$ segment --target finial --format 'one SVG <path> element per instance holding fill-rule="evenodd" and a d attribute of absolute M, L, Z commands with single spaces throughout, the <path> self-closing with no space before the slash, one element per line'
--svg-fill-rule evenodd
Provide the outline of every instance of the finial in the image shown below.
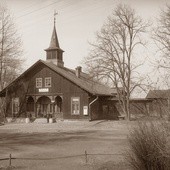
<path fill-rule="evenodd" d="M 55 27 L 56 19 L 56 15 L 58 15 L 58 11 L 57 13 L 55 9 L 54 12 L 54 25 Z"/>

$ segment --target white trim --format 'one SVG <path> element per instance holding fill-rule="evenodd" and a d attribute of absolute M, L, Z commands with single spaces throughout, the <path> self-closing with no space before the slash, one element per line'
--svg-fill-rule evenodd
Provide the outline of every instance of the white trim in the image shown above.
<path fill-rule="evenodd" d="M 42 78 L 36 78 L 36 88 L 41 88 L 42 86 Z M 40 82 L 41 85 L 39 85 Z"/>
<path fill-rule="evenodd" d="M 53 82 L 51 81 L 51 77 L 45 77 L 45 87 L 51 87 L 51 83 Z M 48 81 L 50 81 L 48 82 Z M 47 83 L 48 83 L 48 84 Z"/>
<path fill-rule="evenodd" d="M 38 90 L 40 93 L 43 92 L 49 92 L 49 88 L 39 88 Z"/>
<path fill-rule="evenodd" d="M 80 115 L 80 103 L 80 97 L 71 97 L 71 115 Z M 79 110 L 77 110 L 78 112 L 77 113 L 75 112 L 76 110 L 74 110 L 74 113 L 72 112 L 73 108 L 72 109 L 73 105 L 73 102 L 78 102 L 78 105 L 79 109 L 78 107 Z"/>
<path fill-rule="evenodd" d="M 20 107 L 19 97 L 13 97 L 12 100 L 12 116 L 16 115 L 17 114 L 18 114 Z M 18 104 L 17 105 L 18 108 L 16 108 L 14 109 L 14 108 L 14 104 Z M 13 111 L 15 110 L 17 109 L 17 112 L 15 112 Z M 15 107 L 16 107 L 16 106 L 15 106 Z"/>

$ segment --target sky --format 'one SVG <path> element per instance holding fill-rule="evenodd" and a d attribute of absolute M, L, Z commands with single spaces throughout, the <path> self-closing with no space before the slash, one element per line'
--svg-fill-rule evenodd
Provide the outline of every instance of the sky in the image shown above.
<path fill-rule="evenodd" d="M 55 9 L 58 13 L 56 20 L 56 27 L 60 46 L 64 51 L 64 66 L 75 69 L 78 65 L 82 65 L 83 58 L 87 56 L 89 52 L 90 48 L 89 42 L 95 41 L 95 32 L 99 31 L 106 19 L 112 12 L 115 7 L 118 3 L 124 3 L 128 4 L 134 8 L 140 16 L 141 16 L 145 19 L 153 20 L 159 15 L 160 9 L 164 6 L 167 1 L 159 0 L 96 0 L 0 0 L 6 3 L 12 14 L 14 18 L 14 22 L 16 26 L 19 35 L 20 35 L 23 42 L 25 64 L 24 65 L 24 69 L 28 68 L 38 60 L 40 59 L 45 60 L 46 56 L 44 49 L 48 48 L 50 41 L 53 28 L 54 13 Z M 150 51 L 150 56 L 154 55 L 153 50 Z"/>

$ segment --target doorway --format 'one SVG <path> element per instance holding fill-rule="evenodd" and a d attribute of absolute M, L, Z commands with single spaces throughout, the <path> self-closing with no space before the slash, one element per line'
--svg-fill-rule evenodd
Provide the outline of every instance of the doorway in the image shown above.
<path fill-rule="evenodd" d="M 58 95 L 55 99 L 54 108 L 55 117 L 59 119 L 63 118 L 62 109 L 63 109 L 62 106 L 62 98 L 59 96 Z"/>
<path fill-rule="evenodd" d="M 40 97 L 37 101 L 36 107 L 37 111 L 36 114 L 37 112 L 37 117 L 46 117 L 48 113 L 49 115 L 50 111 L 50 105 L 51 101 L 49 97 L 45 96 Z"/>
<path fill-rule="evenodd" d="M 35 117 L 34 104 L 34 100 L 32 96 L 29 96 L 27 100 L 26 107 L 27 116 L 31 117 Z"/>

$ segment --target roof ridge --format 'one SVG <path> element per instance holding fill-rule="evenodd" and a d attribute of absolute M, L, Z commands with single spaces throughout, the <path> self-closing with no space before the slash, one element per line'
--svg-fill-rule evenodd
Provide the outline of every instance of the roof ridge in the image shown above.
<path fill-rule="evenodd" d="M 53 70 L 54 71 L 67 79 L 81 88 L 89 93 L 93 94 L 94 95 L 99 95 L 112 96 L 113 90 L 111 88 L 93 81 L 87 81 L 87 79 L 79 78 L 74 74 L 70 74 L 72 73 L 65 70 L 65 69 L 61 67 L 57 67 L 55 64 L 42 60 L 38 60 L 38 61 L 31 66 L 31 67 L 26 70 L 19 76 L 13 81 L 5 88 L 0 92 L 1 94 L 1 95 L 6 92 L 4 91 L 9 87 L 15 82 L 19 79 L 21 78 L 30 71 L 36 66 L 41 63 L 45 65 L 49 68 Z M 116 91 L 113 92 L 116 93 Z"/>

